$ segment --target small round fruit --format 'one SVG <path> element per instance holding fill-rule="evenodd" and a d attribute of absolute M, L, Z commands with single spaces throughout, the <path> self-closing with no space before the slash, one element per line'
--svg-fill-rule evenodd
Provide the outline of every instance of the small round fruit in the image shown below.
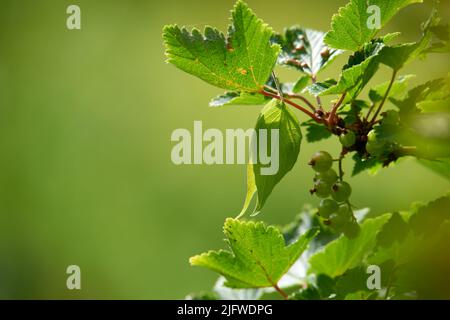
<path fill-rule="evenodd" d="M 343 146 L 348 148 L 354 145 L 356 141 L 356 135 L 351 131 L 350 131 L 345 134 L 341 135 L 339 138 L 340 141 Z"/>
<path fill-rule="evenodd" d="M 330 169 L 332 166 L 333 159 L 329 153 L 324 151 L 319 151 L 314 154 L 311 159 L 309 163 L 316 172 L 324 172 Z"/>
<path fill-rule="evenodd" d="M 336 213 L 339 207 L 337 202 L 331 199 L 322 199 L 320 203 L 318 208 L 319 212 L 319 215 L 324 218 L 329 218 L 331 214 Z"/>
<path fill-rule="evenodd" d="M 341 181 L 343 182 L 338 182 L 333 185 L 331 191 L 331 195 L 333 199 L 339 202 L 343 202 L 347 200 L 350 196 L 352 191 L 351 187 L 347 182 Z"/>
<path fill-rule="evenodd" d="M 343 231 L 345 236 L 350 239 L 354 239 L 358 237 L 361 231 L 360 225 L 355 221 L 351 221 L 351 222 L 345 225 L 344 224 Z"/>
<path fill-rule="evenodd" d="M 320 198 L 325 198 L 329 197 L 331 190 L 331 184 L 329 184 L 321 180 L 319 180 L 315 182 L 314 187 L 314 191 L 316 195 Z"/>
<path fill-rule="evenodd" d="M 331 229 L 336 233 L 340 233 L 343 232 L 345 226 L 348 222 L 348 219 L 344 216 L 336 214 L 338 213 L 335 213 L 331 214 L 328 220 L 328 224 Z"/>
<path fill-rule="evenodd" d="M 338 176 L 335 170 L 331 169 L 328 170 L 324 172 L 316 173 L 314 180 L 315 181 L 321 180 L 331 185 L 335 183 L 338 179 Z"/>
<path fill-rule="evenodd" d="M 338 207 L 337 214 L 339 215 L 346 218 L 346 220 L 347 218 L 349 221 L 353 214 L 352 210 L 348 204 L 342 204 Z"/>

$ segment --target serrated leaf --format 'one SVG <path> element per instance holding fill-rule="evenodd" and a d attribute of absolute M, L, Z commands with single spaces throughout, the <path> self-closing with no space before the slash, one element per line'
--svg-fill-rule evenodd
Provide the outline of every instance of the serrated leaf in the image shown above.
<path fill-rule="evenodd" d="M 288 172 L 292 169 L 296 162 L 299 154 L 302 135 L 299 123 L 292 111 L 285 106 L 284 103 L 274 99 L 267 104 L 261 112 L 256 125 L 255 129 L 258 134 L 256 135 L 257 139 L 256 143 L 259 155 L 266 153 L 272 155 L 271 145 L 272 136 L 278 144 L 278 171 L 274 174 L 263 174 L 262 170 L 266 170 L 273 162 L 269 165 L 264 165 L 259 157 L 254 157 L 253 169 L 254 179 L 258 198 L 254 214 L 258 213 L 263 207 L 267 199 L 274 188 Z M 265 147 L 260 139 L 260 130 L 267 130 L 267 142 Z M 272 130 L 278 130 L 278 141 L 276 141 L 276 137 L 272 135 Z"/>
<path fill-rule="evenodd" d="M 167 61 L 186 72 L 194 75 L 211 84 L 224 89 L 233 91 L 257 92 L 264 86 L 270 75 L 280 50 L 278 45 L 269 43 L 273 33 L 272 29 L 265 24 L 252 12 L 244 2 L 238 1 L 232 12 L 232 21 L 227 38 L 218 30 L 207 26 L 203 33 L 195 29 L 190 32 L 173 24 L 164 28 L 163 36 L 166 49 Z"/>
<path fill-rule="evenodd" d="M 384 224 L 388 221 L 390 214 L 386 214 L 379 217 L 371 219 L 367 219 L 361 226 L 361 234 L 355 239 L 349 239 L 346 237 L 342 236 L 338 239 L 331 242 L 320 251 L 311 257 L 309 261 L 310 265 L 309 273 L 324 274 L 334 278 L 359 265 L 373 249 L 376 244 L 376 236 Z"/>
<path fill-rule="evenodd" d="M 376 158 L 375 157 L 371 157 L 367 159 L 363 159 L 362 157 L 357 154 L 353 155 L 353 159 L 355 162 L 352 173 L 352 176 L 355 176 L 362 172 L 366 170 L 371 170 L 372 175 L 378 171 L 378 170 L 382 168 L 382 162 Z"/>
<path fill-rule="evenodd" d="M 385 45 L 383 39 L 378 39 L 366 44 L 362 50 L 358 51 L 350 57 L 348 62 L 343 71 L 337 84 L 319 93 L 320 96 L 334 94 L 341 94 L 347 91 L 347 97 L 352 99 L 356 98 L 378 69 L 379 63 L 377 59 L 380 52 Z"/>
<path fill-rule="evenodd" d="M 413 59 L 419 56 L 427 50 L 430 45 L 432 38 L 432 34 L 431 29 L 438 24 L 439 20 L 437 16 L 437 10 L 433 10 L 431 15 L 427 22 L 424 25 L 423 30 L 423 35 L 420 41 L 412 43 L 407 43 L 394 46 L 385 46 L 382 50 L 379 55 L 379 61 L 384 64 L 390 67 L 394 70 L 397 71 L 404 67 L 405 65 Z"/>
<path fill-rule="evenodd" d="M 306 126 L 307 133 L 306 134 L 306 138 L 308 142 L 315 142 L 320 141 L 324 139 L 326 139 L 332 136 L 331 132 L 323 125 L 312 121 L 307 121 L 302 124 L 302 126 Z"/>
<path fill-rule="evenodd" d="M 421 111 L 417 106 L 425 101 L 431 101 L 435 100 L 446 99 L 450 97 L 449 93 L 450 83 L 450 78 L 449 76 L 446 78 L 432 80 L 418 86 L 408 91 L 408 93 L 405 98 L 399 99 L 391 98 L 390 100 L 400 109 L 400 113 L 404 115 L 407 114 L 418 113 Z"/>
<path fill-rule="evenodd" d="M 367 9 L 372 6 L 378 6 L 380 15 L 380 28 L 384 26 L 399 10 L 413 3 L 419 3 L 423 0 L 373 0 L 369 1 L 365 0 L 352 0 L 344 7 L 340 8 L 338 14 L 333 16 L 331 24 L 331 29 L 325 36 L 325 43 L 331 47 L 338 49 L 355 51 L 359 50 L 362 46 L 373 38 L 379 30 L 374 27 L 371 19 L 375 12 Z"/>
<path fill-rule="evenodd" d="M 227 279 L 225 285 L 232 288 L 256 288 L 273 287 L 289 269 L 292 265 L 306 248 L 309 242 L 314 238 L 317 233 L 317 229 L 312 229 L 305 233 L 293 244 L 286 246 L 282 235 L 279 230 L 272 226 L 268 226 L 261 222 L 246 222 L 229 218 L 225 222 L 224 231 L 230 251 L 221 250 L 217 251 L 211 251 L 192 257 L 190 260 L 191 265 L 205 267 L 217 272 L 222 275 Z"/>
<path fill-rule="evenodd" d="M 385 248 L 389 247 L 395 242 L 402 242 L 408 234 L 409 230 L 408 224 L 404 221 L 402 217 L 398 212 L 394 212 L 391 216 L 388 222 L 383 226 L 382 230 L 378 233 L 377 238 L 377 245 Z"/>
<path fill-rule="evenodd" d="M 223 277 L 219 277 L 214 286 L 214 291 L 218 296 L 219 300 L 259 300 L 264 293 L 264 289 L 233 289 L 225 286 L 226 279 Z"/>
<path fill-rule="evenodd" d="M 284 34 L 276 37 L 275 41 L 282 46 L 282 51 L 279 57 L 278 62 L 280 65 L 289 66 L 313 76 L 317 75 L 324 68 L 336 57 L 343 52 L 342 51 L 329 48 L 322 42 L 326 33 L 310 29 L 302 28 L 298 26 L 294 26 L 285 30 Z"/>
<path fill-rule="evenodd" d="M 209 106 L 213 107 L 217 107 L 235 105 L 258 105 L 265 104 L 268 100 L 266 97 L 260 94 L 254 94 L 242 92 L 227 92 L 211 100 Z"/>
<path fill-rule="evenodd" d="M 437 231 L 440 225 L 445 221 L 450 221 L 450 196 L 447 195 L 418 208 L 416 212 L 410 217 L 409 221 L 409 225 L 413 231 L 417 234 L 432 234 Z"/>
<path fill-rule="evenodd" d="M 393 84 L 389 93 L 388 98 L 401 99 L 406 95 L 408 87 L 408 83 L 411 78 L 416 77 L 413 75 L 405 75 L 397 78 L 397 79 Z M 383 97 L 384 97 L 389 86 L 390 81 L 381 84 L 370 89 L 369 93 L 369 97 L 372 102 L 375 103 L 382 101 Z"/>

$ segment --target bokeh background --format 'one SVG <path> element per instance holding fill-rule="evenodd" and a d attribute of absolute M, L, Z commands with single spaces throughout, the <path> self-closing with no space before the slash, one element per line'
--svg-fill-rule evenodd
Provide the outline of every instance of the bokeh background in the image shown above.
<path fill-rule="evenodd" d="M 61 298 L 132 299 L 181 299 L 188 293 L 210 288 L 217 277 L 210 271 L 189 267 L 188 257 L 208 249 L 223 247 L 221 228 L 225 218 L 239 213 L 245 190 L 245 166 L 175 166 L 170 159 L 172 130 L 179 128 L 192 129 L 194 120 L 202 120 L 206 128 L 249 128 L 254 126 L 260 106 L 208 108 L 208 100 L 222 91 L 165 64 L 161 33 L 163 25 L 173 23 L 194 27 L 213 25 L 225 30 L 234 0 L 156 1 L 121 0 L 72 1 L 28 0 L 1 0 L 0 9 L 0 298 L 47 299 Z M 360 207 L 370 207 L 374 213 L 406 209 L 411 202 L 432 200 L 449 190 L 450 183 L 409 158 L 371 178 L 367 172 L 349 180 L 354 188 L 353 202 Z M 276 188 L 259 218 L 278 225 L 290 221 L 306 203 L 318 204 L 308 193 L 313 174 L 305 163 L 314 151 L 325 149 L 338 152 L 338 144 L 333 140 L 323 143 L 303 144 L 297 167 Z M 277 31 L 295 23 L 324 31 L 328 30 L 331 17 L 347 0 L 247 0 L 254 11 Z M 419 23 L 427 18 L 430 5 L 410 6 L 394 19 L 383 32 L 402 31 L 401 41 L 415 41 L 420 35 Z M 402 72 L 418 74 L 413 84 L 445 75 L 449 69 L 449 56 L 431 56 L 427 60 L 412 63 Z M 66 267 L 71 264 L 80 265 L 82 273 L 82 291 L 66 290 Z M 71 4 L 80 5 L 82 14 L 82 29 L 77 31 L 66 30 L 66 7 Z M 322 79 L 334 75 L 347 58 L 343 56 L 321 75 Z M 375 84 L 389 80 L 389 72 L 384 68 L 370 83 Z M 448 20 L 450 12 L 450 1 L 442 1 L 441 14 Z M 292 71 L 281 70 L 279 75 L 292 82 L 298 76 Z"/>

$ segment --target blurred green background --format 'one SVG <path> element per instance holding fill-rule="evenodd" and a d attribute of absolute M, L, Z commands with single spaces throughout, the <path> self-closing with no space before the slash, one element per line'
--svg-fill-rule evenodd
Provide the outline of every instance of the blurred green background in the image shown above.
<path fill-rule="evenodd" d="M 194 120 L 202 120 L 205 128 L 249 128 L 254 126 L 260 107 L 208 108 L 208 100 L 222 91 L 165 64 L 161 33 L 163 25 L 173 23 L 194 27 L 213 25 L 225 30 L 234 0 L 208 1 L 142 1 L 98 0 L 94 1 L 2 0 L 0 7 L 0 298 L 93 298 L 180 299 L 190 292 L 210 288 L 216 277 L 213 273 L 188 266 L 188 257 L 206 250 L 223 246 L 221 228 L 225 217 L 237 215 L 244 200 L 245 166 L 175 166 L 170 159 L 172 130 L 179 128 L 192 129 Z M 360 207 L 370 207 L 376 213 L 407 208 L 412 201 L 432 200 L 450 189 L 449 183 L 411 159 L 402 161 L 396 167 L 383 170 L 373 178 L 365 173 L 350 180 L 354 189 L 353 202 Z M 333 140 L 325 143 L 303 144 L 297 167 L 276 188 L 259 219 L 278 224 L 289 222 L 305 203 L 318 203 L 308 192 L 314 174 L 305 164 L 315 150 L 325 149 L 337 152 L 338 144 Z M 324 31 L 328 30 L 331 17 L 346 0 L 257 0 L 247 0 L 254 11 L 277 31 L 296 23 Z M 416 40 L 420 33 L 419 24 L 428 16 L 430 5 L 414 5 L 402 11 L 384 31 L 403 31 L 400 40 Z M 449 56 L 433 56 L 410 65 L 402 72 L 419 74 L 414 84 L 445 75 L 449 69 Z M 71 264 L 80 265 L 82 273 L 82 291 L 66 290 L 66 267 Z M 82 14 L 82 31 L 66 30 L 66 7 L 71 4 L 80 5 Z M 335 75 L 347 57 L 343 56 L 321 75 L 322 79 Z M 389 80 L 389 71 L 383 68 L 371 83 L 375 84 Z M 295 81 L 296 73 L 282 70 L 279 74 L 287 80 Z M 441 4 L 441 14 L 450 14 L 450 3 Z"/>

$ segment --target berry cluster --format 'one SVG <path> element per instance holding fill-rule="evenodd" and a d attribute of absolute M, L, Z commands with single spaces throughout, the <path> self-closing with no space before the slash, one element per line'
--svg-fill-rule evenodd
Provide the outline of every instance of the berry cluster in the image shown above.
<path fill-rule="evenodd" d="M 309 191 L 322 199 L 319 205 L 318 214 L 324 219 L 324 223 L 330 227 L 336 233 L 342 233 L 349 238 L 356 238 L 360 232 L 360 227 L 354 216 L 349 200 L 352 190 L 350 185 L 339 177 L 335 170 L 332 169 L 333 159 L 330 154 L 324 151 L 319 151 L 314 154 L 309 163 L 316 172 L 314 179 L 314 187 Z"/>
<path fill-rule="evenodd" d="M 386 156 L 396 151 L 399 147 L 398 143 L 394 139 L 400 123 L 399 114 L 395 111 L 391 110 L 384 113 L 382 119 L 381 124 L 376 126 L 368 133 L 367 138 L 366 151 L 372 156 L 380 158 L 384 158 Z"/>

